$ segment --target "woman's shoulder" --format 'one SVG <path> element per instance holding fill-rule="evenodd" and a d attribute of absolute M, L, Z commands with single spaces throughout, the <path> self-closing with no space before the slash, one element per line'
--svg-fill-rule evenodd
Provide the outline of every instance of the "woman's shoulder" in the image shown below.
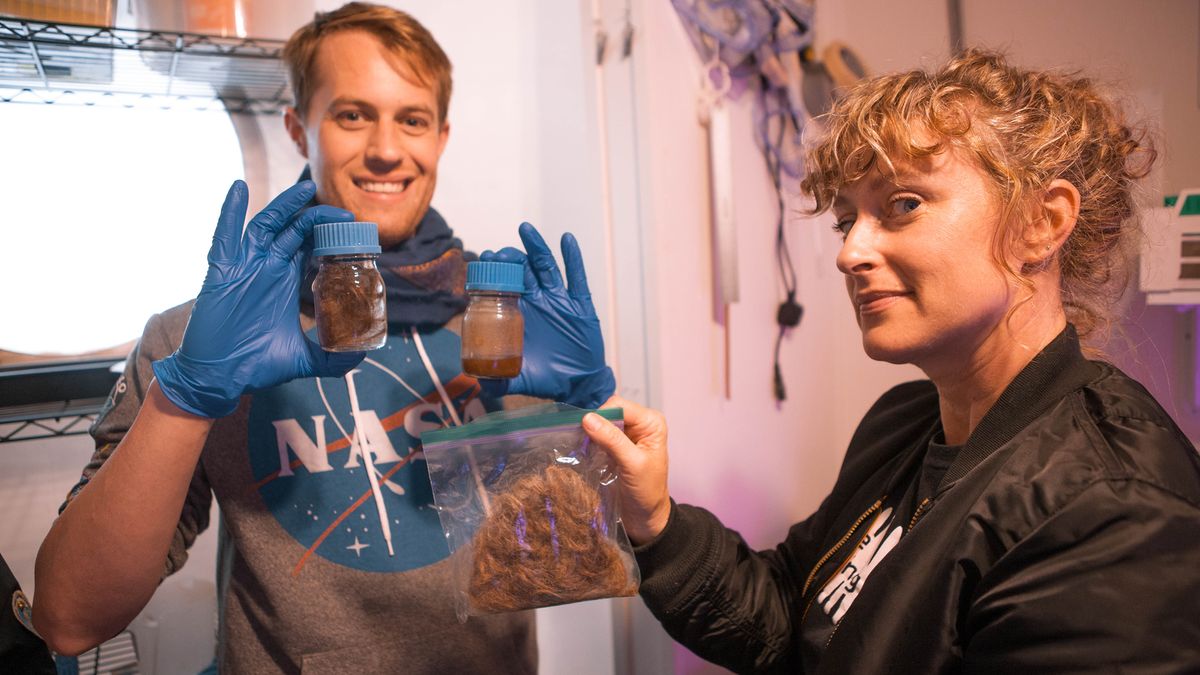
<path fill-rule="evenodd" d="M 1103 362 L 1096 362 L 1099 372 L 1097 377 L 1079 390 L 1075 418 L 1084 434 L 1079 445 L 1094 456 L 1105 475 L 1114 480 L 1138 480 L 1155 485 L 1200 505 L 1200 456 L 1192 442 L 1174 421 L 1172 417 L 1145 387 L 1113 365 Z"/>
<path fill-rule="evenodd" d="M 1152 394 L 1138 381 L 1125 373 L 1113 364 L 1103 361 L 1092 361 L 1097 368 L 1097 376 L 1082 389 L 1089 413 L 1099 419 L 1142 419 L 1165 427 L 1178 428 L 1172 417 Z"/>

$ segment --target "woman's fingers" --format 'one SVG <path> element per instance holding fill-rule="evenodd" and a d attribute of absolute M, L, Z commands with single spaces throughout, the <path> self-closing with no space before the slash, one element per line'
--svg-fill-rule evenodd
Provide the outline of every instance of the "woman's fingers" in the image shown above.
<path fill-rule="evenodd" d="M 670 511 L 670 500 L 667 484 L 666 422 L 661 413 L 615 397 L 606 402 L 605 408 L 619 406 L 624 409 L 625 425 L 624 431 L 598 414 L 590 413 L 584 417 L 582 423 L 584 430 L 592 441 L 608 452 L 617 465 L 622 497 L 622 521 L 631 540 L 636 544 L 647 542 L 657 536 L 666 525 Z"/>
<path fill-rule="evenodd" d="M 624 475 L 635 472 L 637 467 L 641 462 L 643 451 L 637 447 L 625 433 L 618 427 L 605 418 L 595 413 L 588 413 L 582 420 L 583 427 L 592 441 L 601 445 L 615 461 L 621 474 Z"/>
<path fill-rule="evenodd" d="M 667 429 L 665 417 L 660 412 L 640 405 L 617 396 L 613 396 L 602 407 L 619 407 L 623 409 L 624 427 L 624 433 L 637 444 L 666 454 Z"/>

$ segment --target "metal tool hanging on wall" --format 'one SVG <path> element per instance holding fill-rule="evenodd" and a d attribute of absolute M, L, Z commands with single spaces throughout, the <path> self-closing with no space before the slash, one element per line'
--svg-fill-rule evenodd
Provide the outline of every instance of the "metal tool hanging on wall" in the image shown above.
<path fill-rule="evenodd" d="M 707 130 L 711 181 L 715 255 L 719 297 L 722 306 L 738 301 L 738 287 L 736 249 L 736 234 L 734 225 L 731 124 L 729 106 L 726 98 L 730 85 L 730 74 L 724 63 L 715 58 L 705 67 L 698 106 L 698 117 Z"/>
<path fill-rule="evenodd" d="M 727 66 L 717 58 L 715 49 L 713 57 L 704 69 L 698 104 L 698 118 L 707 130 L 712 222 L 713 269 L 716 308 L 719 312 L 718 321 L 723 323 L 723 377 L 725 398 L 731 398 L 731 333 L 730 305 L 737 302 L 739 296 L 736 235 L 734 216 L 731 121 L 727 96 L 731 81 Z"/>
<path fill-rule="evenodd" d="M 804 310 L 797 300 L 797 279 L 785 236 L 784 225 L 787 208 L 783 181 L 801 179 L 804 170 L 801 137 L 805 124 L 829 109 L 837 88 L 849 86 L 866 74 L 859 58 L 842 43 L 829 43 L 819 60 L 814 53 L 812 28 L 815 11 L 813 4 L 802 0 L 671 0 L 704 64 L 701 91 L 701 119 L 708 126 L 714 213 L 714 273 L 719 282 L 719 298 L 725 305 L 737 301 L 736 228 L 733 217 L 732 184 L 728 97 L 752 86 L 756 90 L 755 138 L 765 158 L 777 194 L 776 249 L 778 267 L 785 298 L 778 307 L 775 319 L 779 327 L 774 360 L 774 395 L 779 402 L 787 398 L 778 357 L 785 332 L 799 324 Z M 728 323 L 726 319 L 726 362 L 728 370 Z"/>

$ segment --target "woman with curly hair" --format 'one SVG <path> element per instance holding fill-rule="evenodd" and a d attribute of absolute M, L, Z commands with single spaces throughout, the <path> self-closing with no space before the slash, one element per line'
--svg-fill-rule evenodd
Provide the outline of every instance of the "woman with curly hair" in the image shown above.
<path fill-rule="evenodd" d="M 661 414 L 623 400 L 624 433 L 594 414 L 583 420 L 589 435 L 617 459 L 624 521 L 643 574 L 642 597 L 672 636 L 704 658 L 738 671 L 861 673 L 1200 671 L 1200 459 L 1191 443 L 1144 387 L 1107 362 L 1086 358 L 1081 342 L 1107 334 L 1113 300 L 1126 286 L 1131 246 L 1138 234 L 1133 189 L 1154 162 L 1155 151 L 1089 81 L 1078 76 L 1019 69 L 994 53 L 968 51 L 935 72 L 915 71 L 868 80 L 845 94 L 823 121 L 823 134 L 811 148 L 803 187 L 819 212 L 832 211 L 843 242 L 837 260 L 870 358 L 919 366 L 929 379 L 898 385 L 873 404 L 854 434 L 833 489 L 813 515 L 794 526 L 778 547 L 758 552 L 702 508 L 675 503 L 668 494 L 666 424 Z"/>

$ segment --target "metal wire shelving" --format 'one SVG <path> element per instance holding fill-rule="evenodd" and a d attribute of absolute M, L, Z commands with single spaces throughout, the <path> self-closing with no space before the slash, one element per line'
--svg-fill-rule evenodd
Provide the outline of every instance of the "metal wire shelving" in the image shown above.
<path fill-rule="evenodd" d="M 99 358 L 29 363 L 0 366 L 0 443 L 82 434 L 86 433 L 119 379 L 123 357 Z"/>
<path fill-rule="evenodd" d="M 47 22 L 0 15 L 0 103 L 11 103 L 162 108 L 176 110 L 223 109 L 231 113 L 276 114 L 291 102 L 281 56 L 283 40 L 223 37 L 203 34 Z M 124 359 L 93 359 L 0 367 L 0 443 L 87 433 L 119 376 L 116 368 Z"/>
<path fill-rule="evenodd" d="M 284 43 L 278 40 L 224 37 L 201 34 L 55 23 L 0 16 L 0 102 L 118 106 L 130 107 L 146 105 L 165 108 L 202 109 L 220 106 L 232 113 L 276 114 L 289 103 L 285 70 L 279 57 Z"/>

